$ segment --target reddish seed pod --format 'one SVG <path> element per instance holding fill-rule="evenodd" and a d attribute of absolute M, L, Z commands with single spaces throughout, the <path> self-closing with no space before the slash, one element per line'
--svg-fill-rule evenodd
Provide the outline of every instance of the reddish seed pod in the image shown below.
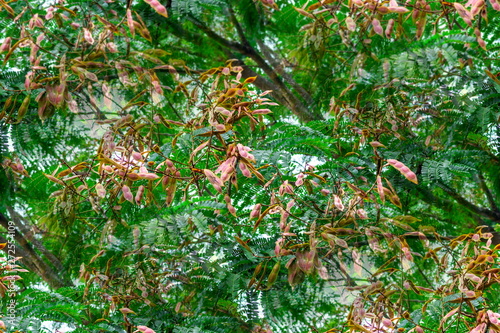
<path fill-rule="evenodd" d="M 474 2 L 471 8 L 470 12 L 473 17 L 477 15 L 481 10 L 484 6 L 485 5 L 485 1 L 483 0 L 478 0 Z"/>
<path fill-rule="evenodd" d="M 3 53 L 9 51 L 11 47 L 11 37 L 7 37 L 4 41 L 0 47 L 0 53 Z"/>
<path fill-rule="evenodd" d="M 229 203 L 226 204 L 226 205 L 228 209 L 228 210 L 232 215 L 236 217 L 237 216 L 236 211 L 236 209 Z"/>
<path fill-rule="evenodd" d="M 234 167 L 230 166 L 228 166 L 221 174 L 220 180 L 221 178 L 222 182 L 224 182 L 228 181 L 231 177 L 235 170 Z"/>
<path fill-rule="evenodd" d="M 395 7 L 390 7 L 392 6 L 388 7 L 389 11 L 393 13 L 398 13 L 403 14 L 409 12 L 409 9 L 408 9 L 404 7 L 397 6 Z"/>
<path fill-rule="evenodd" d="M 127 24 L 129 28 L 131 35 L 134 36 L 135 34 L 135 30 L 134 23 L 131 10 L 129 9 L 127 9 L 126 14 L 127 20 Z"/>
<path fill-rule="evenodd" d="M 385 32 L 385 36 L 388 38 L 390 38 L 390 36 L 392 33 L 394 27 L 395 21 L 394 19 L 390 19 L 388 22 Z"/>
<path fill-rule="evenodd" d="M 94 44 L 95 41 L 93 37 L 92 36 L 92 35 L 88 29 L 84 28 L 83 31 L 84 29 L 84 38 L 86 42 L 90 44 Z"/>
<path fill-rule="evenodd" d="M 135 181 L 141 179 L 141 176 L 137 173 L 127 173 L 127 178 L 133 181 Z"/>
<path fill-rule="evenodd" d="M 142 154 L 136 151 L 132 152 L 132 155 L 133 159 L 137 160 L 138 161 L 143 161 L 143 159 Z"/>
<path fill-rule="evenodd" d="M 137 326 L 137 330 L 140 332 L 145 333 L 156 333 L 155 331 L 150 328 L 146 327 L 148 326 L 144 326 L 140 325 L 142 326 Z"/>
<path fill-rule="evenodd" d="M 418 184 L 417 175 L 413 172 L 401 162 L 398 161 L 394 159 L 388 159 L 387 161 L 389 165 L 393 166 L 395 168 L 403 174 L 407 179 L 408 180 L 416 184 Z"/>
<path fill-rule="evenodd" d="M 383 202 L 385 202 L 385 197 L 384 188 L 382 184 L 382 181 L 380 176 L 377 176 L 376 182 L 377 184 L 377 190 L 382 201 Z"/>
<path fill-rule="evenodd" d="M 155 180 L 160 178 L 159 176 L 153 173 L 138 173 L 139 177 L 144 179 L 151 180 Z"/>
<path fill-rule="evenodd" d="M 145 2 L 149 4 L 158 14 L 164 16 L 164 17 L 168 17 L 167 9 L 156 0 L 145 0 Z"/>
<path fill-rule="evenodd" d="M 95 188 L 98 196 L 101 198 L 104 198 L 106 195 L 106 191 L 103 185 L 99 183 L 97 183 Z"/>
<path fill-rule="evenodd" d="M 383 37 L 384 30 L 383 29 L 379 20 L 377 19 L 373 19 L 372 22 L 372 26 L 375 33 Z"/>
<path fill-rule="evenodd" d="M 472 27 L 472 18 L 473 18 L 470 12 L 463 7 L 464 6 L 459 3 L 453 3 L 453 4 L 458 13 L 462 18 L 466 24 L 470 27 Z"/>
<path fill-rule="evenodd" d="M 133 200 L 133 195 L 130 189 L 127 185 L 123 185 L 122 190 L 123 197 L 128 201 L 132 203 L 134 203 Z"/>
<path fill-rule="evenodd" d="M 484 40 L 480 37 L 477 37 L 476 39 L 480 47 L 484 49 L 485 51 L 486 49 L 486 44 Z"/>
<path fill-rule="evenodd" d="M 260 216 L 261 212 L 261 204 L 256 204 L 250 214 L 250 219 L 258 218 Z"/>
<path fill-rule="evenodd" d="M 239 161 L 239 165 L 238 165 L 243 175 L 248 178 L 251 178 L 251 174 L 249 170 L 245 164 L 246 163 L 240 162 Z"/>
<path fill-rule="evenodd" d="M 388 7 L 382 6 L 378 6 L 376 9 L 379 13 L 384 14 L 390 13 L 390 11 Z"/>
<path fill-rule="evenodd" d="M 272 113 L 272 111 L 268 109 L 257 109 L 252 112 L 252 114 L 257 115 L 263 115 L 267 114 Z"/>
<path fill-rule="evenodd" d="M 497 2 L 497 0 L 490 0 L 490 3 L 493 9 L 499 11 L 500 11 L 500 3 Z"/>
<path fill-rule="evenodd" d="M 243 145 L 239 144 L 237 144 L 237 148 L 239 153 L 241 157 L 246 158 L 248 158 L 248 151 Z"/>
<path fill-rule="evenodd" d="M 343 211 L 345 207 L 344 206 L 340 198 L 336 195 L 334 195 L 334 204 L 337 209 Z"/>
<path fill-rule="evenodd" d="M 145 188 L 142 184 L 141 187 L 140 185 L 136 194 L 135 199 L 136 204 L 140 204 L 141 201 L 145 190 Z"/>
<path fill-rule="evenodd" d="M 368 216 L 365 210 L 363 209 L 358 209 L 356 212 L 359 217 L 359 218 L 364 219 L 368 219 Z"/>
<path fill-rule="evenodd" d="M 106 46 L 109 51 L 109 52 L 113 53 L 117 53 L 118 51 L 116 44 L 112 42 L 108 42 L 106 45 Z"/>
<path fill-rule="evenodd" d="M 387 318 L 384 317 L 382 320 L 382 324 L 386 327 L 394 327 L 394 326 L 391 320 Z"/>

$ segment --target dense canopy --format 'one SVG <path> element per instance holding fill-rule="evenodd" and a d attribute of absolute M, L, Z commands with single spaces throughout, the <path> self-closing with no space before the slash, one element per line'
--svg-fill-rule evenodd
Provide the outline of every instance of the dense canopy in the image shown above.
<path fill-rule="evenodd" d="M 0 0 L 0 245 L 0 332 L 338 332 L 500 332 L 500 270 L 497 259 L 500 243 L 500 3 L 496 0 L 440 1 L 288 0 L 95 0 Z"/>

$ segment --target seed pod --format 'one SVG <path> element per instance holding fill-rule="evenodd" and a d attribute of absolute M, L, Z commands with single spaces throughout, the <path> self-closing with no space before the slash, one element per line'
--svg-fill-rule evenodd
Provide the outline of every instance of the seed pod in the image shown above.
<path fill-rule="evenodd" d="M 356 212 L 359 217 L 359 218 L 364 219 L 368 219 L 368 217 L 366 211 L 363 209 L 358 209 Z"/>
<path fill-rule="evenodd" d="M 388 7 L 383 6 L 380 6 L 376 7 L 377 12 L 383 14 L 387 14 L 391 12 Z M 372 10 L 375 8 L 370 9 Z"/>
<path fill-rule="evenodd" d="M 347 17 L 345 20 L 346 25 L 348 30 L 354 32 L 356 29 L 356 24 L 354 20 L 350 17 Z"/>
<path fill-rule="evenodd" d="M 377 186 L 377 191 L 379 195 L 382 202 L 384 203 L 385 201 L 385 197 L 384 188 L 382 184 L 382 181 L 380 176 L 377 176 L 376 180 Z"/>
<path fill-rule="evenodd" d="M 30 100 L 30 95 L 27 95 L 24 99 L 19 109 L 18 108 L 18 113 L 17 120 L 18 122 L 22 120 L 27 112 Z"/>
<path fill-rule="evenodd" d="M 326 189 L 322 189 L 320 190 L 321 194 L 325 195 L 325 196 L 330 194 L 331 193 L 330 190 Z"/>
<path fill-rule="evenodd" d="M 45 177 L 46 177 L 51 181 L 63 186 L 67 186 L 66 185 L 62 180 L 58 179 L 51 175 L 47 174 L 44 173 Z"/>
<path fill-rule="evenodd" d="M 484 49 L 484 50 L 488 50 L 486 48 L 486 44 L 484 40 L 480 37 L 477 37 L 476 39 L 480 47 Z"/>
<path fill-rule="evenodd" d="M 395 6 L 391 6 L 387 7 L 389 11 L 390 12 L 394 13 L 398 13 L 403 14 L 409 12 L 409 9 L 405 8 L 407 7 Z"/>
<path fill-rule="evenodd" d="M 150 180 L 155 180 L 160 178 L 157 174 L 151 173 L 138 173 L 139 178 Z"/>
<path fill-rule="evenodd" d="M 133 16 L 132 18 L 132 13 L 130 9 L 127 9 L 126 13 L 127 21 L 127 25 L 132 36 L 134 37 L 135 35 L 135 30 Z"/>
<path fill-rule="evenodd" d="M 228 209 L 228 210 L 233 216 L 237 217 L 237 213 L 235 208 L 229 203 L 226 204 L 226 205 Z"/>
<path fill-rule="evenodd" d="M 171 160 L 167 159 L 166 158 L 165 163 L 169 168 L 173 168 L 174 166 L 173 162 Z"/>
<path fill-rule="evenodd" d="M 221 178 L 222 182 L 227 182 L 231 177 L 235 171 L 234 167 L 232 166 L 228 166 L 221 174 L 220 180 Z"/>
<path fill-rule="evenodd" d="M 94 44 L 95 41 L 93 37 L 92 36 L 91 32 L 86 28 L 83 29 L 84 37 L 85 41 L 89 44 Z"/>
<path fill-rule="evenodd" d="M 489 0 L 491 5 L 494 10 L 500 11 L 500 3 L 497 2 L 497 0 Z"/>
<path fill-rule="evenodd" d="M 98 197 L 103 198 L 106 196 L 106 191 L 103 185 L 99 183 L 97 183 L 95 187 L 96 191 Z"/>
<path fill-rule="evenodd" d="M 472 20 L 473 18 L 470 12 L 463 7 L 464 6 L 459 3 L 453 3 L 454 7 L 467 25 L 470 27 L 472 27 Z"/>
<path fill-rule="evenodd" d="M 392 33 L 394 27 L 395 21 L 394 19 L 390 19 L 388 22 L 387 26 L 385 30 L 385 36 L 388 38 L 390 38 L 390 36 Z"/>
<path fill-rule="evenodd" d="M 302 271 L 306 274 L 311 274 L 314 270 L 314 264 L 315 258 L 318 254 L 314 251 L 310 251 L 306 252 L 297 252 L 296 255 L 297 259 L 297 263 L 301 271 Z"/>
<path fill-rule="evenodd" d="M 252 178 L 250 177 L 252 176 L 249 170 L 245 164 L 246 163 L 240 162 L 239 163 L 239 168 L 244 176 L 248 178 Z"/>
<path fill-rule="evenodd" d="M 135 197 L 135 203 L 139 205 L 142 200 L 145 188 L 142 184 L 141 186 L 139 186 L 138 190 Z"/>
<path fill-rule="evenodd" d="M 137 326 L 137 330 L 140 332 L 145 333 L 156 333 L 155 331 L 150 328 L 149 328 L 146 326 Z M 179 301 L 178 305 L 180 304 L 182 305 L 181 301 L 180 303 Z M 177 306 L 176 308 L 176 312 L 180 312 L 178 311 L 177 310 Z"/>
<path fill-rule="evenodd" d="M 248 155 L 249 148 L 244 146 L 240 144 L 237 144 L 237 148 L 240 155 L 240 156 L 244 158 L 248 158 L 249 153 Z"/>
<path fill-rule="evenodd" d="M 123 185 L 122 190 L 122 192 L 124 199 L 132 203 L 134 203 L 133 200 L 133 195 L 130 189 L 127 185 Z"/>
<path fill-rule="evenodd" d="M 394 327 L 394 326 L 391 320 L 387 318 L 384 317 L 382 320 L 383 327 L 384 326 L 389 328 Z"/>
<path fill-rule="evenodd" d="M 263 115 L 267 114 L 272 113 L 272 111 L 268 109 L 255 109 L 257 110 L 253 110 L 252 113 L 254 115 Z"/>
<path fill-rule="evenodd" d="M 261 204 L 256 204 L 250 214 L 250 220 L 253 219 L 258 218 L 260 216 L 261 212 Z"/>
<path fill-rule="evenodd" d="M 279 238 L 275 243 L 275 247 L 274 252 L 276 256 L 280 256 L 280 254 L 284 240 L 283 238 Z"/>
<path fill-rule="evenodd" d="M 334 195 L 334 204 L 337 209 L 341 211 L 343 211 L 345 207 L 344 206 L 340 198 L 336 195 Z"/>
<path fill-rule="evenodd" d="M 372 26 L 375 33 L 383 37 L 384 35 L 384 31 L 380 22 L 378 19 L 373 19 L 372 22 Z"/>
<path fill-rule="evenodd" d="M 9 51 L 11 48 L 11 41 L 12 41 L 11 37 L 7 37 L 3 42 L 0 47 L 0 54 Z"/>
<path fill-rule="evenodd" d="M 128 179 L 133 180 L 131 181 L 135 181 L 138 180 L 142 178 L 138 173 L 127 173 L 126 175 Z"/>
<path fill-rule="evenodd" d="M 133 159 L 135 159 L 137 161 L 143 161 L 143 157 L 142 157 L 141 153 L 137 152 L 138 151 L 133 151 L 132 154 Z"/>
<path fill-rule="evenodd" d="M 141 233 L 140 229 L 136 226 L 137 227 L 134 227 L 133 231 L 133 235 L 134 243 L 135 247 L 138 247 L 139 243 L 139 238 L 141 234 Z"/>
<path fill-rule="evenodd" d="M 484 6 L 485 5 L 485 1 L 483 0 L 476 0 L 478 1 L 474 1 L 472 6 L 470 12 L 472 16 L 473 17 L 477 15 L 481 10 Z"/>
<path fill-rule="evenodd" d="M 158 14 L 165 17 L 165 18 L 169 18 L 168 17 L 167 9 L 156 0 L 145 0 L 145 2 L 149 4 Z"/>
<path fill-rule="evenodd" d="M 211 170 L 207 169 L 203 169 L 203 172 L 209 181 L 216 190 L 217 192 L 222 193 L 222 186 L 224 185 L 221 179 L 214 174 Z"/>
<path fill-rule="evenodd" d="M 406 178 L 410 181 L 416 184 L 418 184 L 417 175 L 413 172 L 406 166 L 401 162 L 398 161 L 394 159 L 388 159 L 387 161 L 389 165 L 393 166 L 396 169 Z"/>
<path fill-rule="evenodd" d="M 269 275 L 268 279 L 267 286 L 270 287 L 274 284 L 278 276 L 279 271 L 281 262 L 279 260 L 274 266 Z"/>

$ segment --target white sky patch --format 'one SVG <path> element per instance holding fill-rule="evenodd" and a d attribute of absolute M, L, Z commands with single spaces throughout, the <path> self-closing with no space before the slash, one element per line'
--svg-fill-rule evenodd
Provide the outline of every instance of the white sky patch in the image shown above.
<path fill-rule="evenodd" d="M 62 324 L 60 328 L 56 329 L 56 325 L 59 325 L 59 323 L 52 321 L 44 321 L 42 324 L 42 329 L 48 331 L 46 332 L 63 333 L 71 332 L 75 330 L 75 328 L 71 328 L 71 327 L 65 324 Z"/>
<path fill-rule="evenodd" d="M 12 130 L 12 126 L 10 126 L 8 127 L 7 136 L 7 141 L 8 151 L 12 153 L 13 151 L 14 153 L 14 143 L 11 136 Z"/>

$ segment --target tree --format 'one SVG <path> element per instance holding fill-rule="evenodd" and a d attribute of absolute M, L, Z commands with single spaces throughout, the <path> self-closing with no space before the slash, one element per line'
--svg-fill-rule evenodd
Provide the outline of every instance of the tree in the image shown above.
<path fill-rule="evenodd" d="M 10 328 L 41 332 L 43 322 L 63 323 L 80 332 L 276 331 L 427 332 L 500 330 L 496 310 L 498 233 L 497 98 L 500 85 L 495 51 L 499 3 L 470 0 L 467 4 L 439 2 L 319 2 L 310 4 L 267 1 L 147 1 L 136 3 L 66 1 L 50 5 L 24 1 L 1 3 L 4 64 L 0 139 L 4 170 L 0 221 L 23 266 L 33 273 L 17 272 L 14 259 L 2 266 L 2 273 L 19 284 L 17 311 L 20 322 L 9 322 Z M 46 292 L 35 283 L 41 279 L 52 288 Z M 17 228 L 9 233 L 9 222 Z"/>

